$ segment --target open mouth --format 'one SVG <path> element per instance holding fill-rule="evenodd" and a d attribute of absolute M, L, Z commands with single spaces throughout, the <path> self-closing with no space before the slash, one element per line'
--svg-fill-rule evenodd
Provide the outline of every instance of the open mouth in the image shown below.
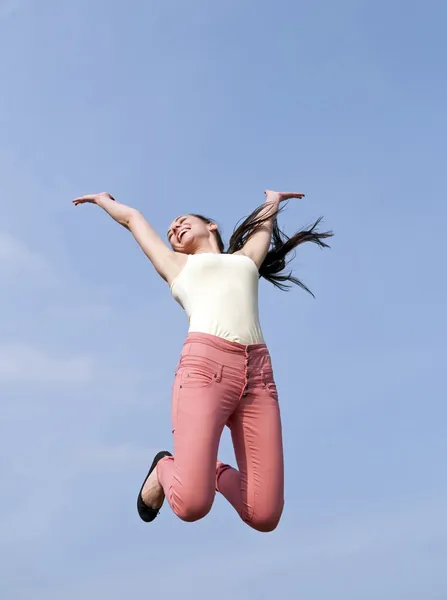
<path fill-rule="evenodd" d="M 180 243 L 183 236 L 188 230 L 189 229 L 183 229 L 178 235 L 178 239 Z"/>

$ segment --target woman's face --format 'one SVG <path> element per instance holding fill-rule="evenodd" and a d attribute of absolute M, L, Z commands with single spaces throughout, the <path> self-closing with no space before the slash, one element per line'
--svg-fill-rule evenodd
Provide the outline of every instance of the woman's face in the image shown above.
<path fill-rule="evenodd" d="M 169 241 L 174 251 L 184 253 L 193 253 L 200 242 L 209 239 L 212 232 L 218 227 L 213 223 L 206 223 L 200 218 L 190 215 L 186 215 L 177 218 L 170 225 L 167 235 Z"/>

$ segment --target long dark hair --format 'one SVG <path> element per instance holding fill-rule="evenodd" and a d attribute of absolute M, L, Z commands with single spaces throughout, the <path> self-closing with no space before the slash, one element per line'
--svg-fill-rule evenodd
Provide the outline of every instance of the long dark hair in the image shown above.
<path fill-rule="evenodd" d="M 259 275 L 283 291 L 289 291 L 291 284 L 295 284 L 314 296 L 310 289 L 291 272 L 283 273 L 288 264 L 295 256 L 295 248 L 304 242 L 313 242 L 321 248 L 330 248 L 324 240 L 334 235 L 332 231 L 321 232 L 317 229 L 323 217 L 318 218 L 312 225 L 297 232 L 290 238 L 278 227 L 277 215 L 285 208 L 285 204 L 273 212 L 269 212 L 262 216 L 258 216 L 266 209 L 264 204 L 257 208 L 239 224 L 235 228 L 230 238 L 226 253 L 231 254 L 240 250 L 255 232 L 267 221 L 273 217 L 273 228 L 271 246 L 259 270 Z M 220 231 L 216 229 L 214 233 L 221 253 L 225 253 L 225 246 Z M 199 218 L 208 224 L 216 221 L 202 215 L 195 214 L 191 215 Z"/>

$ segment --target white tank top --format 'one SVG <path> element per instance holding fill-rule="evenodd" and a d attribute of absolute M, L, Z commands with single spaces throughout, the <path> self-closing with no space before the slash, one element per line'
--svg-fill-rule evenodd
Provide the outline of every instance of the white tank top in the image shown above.
<path fill-rule="evenodd" d="M 194 255 L 188 255 L 187 262 L 180 273 L 170 286 L 172 295 L 187 313 L 189 320 L 189 332 L 200 332 L 216 336 L 245 345 L 264 343 L 259 320 L 258 301 L 259 273 L 256 264 L 247 256 L 236 254 L 203 253 Z"/>

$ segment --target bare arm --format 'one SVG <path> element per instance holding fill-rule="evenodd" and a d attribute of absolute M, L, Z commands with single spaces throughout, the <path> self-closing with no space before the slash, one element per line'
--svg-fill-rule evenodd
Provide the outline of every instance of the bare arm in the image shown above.
<path fill-rule="evenodd" d="M 269 250 L 270 246 L 274 223 L 281 202 L 285 201 L 292 198 L 303 198 L 305 194 L 289 192 L 277 192 L 269 190 L 265 191 L 266 197 L 264 208 L 259 214 L 257 218 L 267 218 L 267 220 L 257 227 L 254 233 L 247 241 L 241 250 L 237 253 L 245 255 L 251 258 L 256 264 L 260 268 Z"/>
<path fill-rule="evenodd" d="M 72 202 L 76 205 L 86 203 L 92 203 L 99 206 L 117 222 L 130 231 L 145 254 L 152 263 L 157 272 L 163 279 L 169 283 L 178 275 L 185 262 L 185 257 L 175 252 L 167 246 L 157 233 L 138 210 L 115 201 L 113 197 L 106 193 L 99 193 L 85 196 L 78 198 Z"/>

